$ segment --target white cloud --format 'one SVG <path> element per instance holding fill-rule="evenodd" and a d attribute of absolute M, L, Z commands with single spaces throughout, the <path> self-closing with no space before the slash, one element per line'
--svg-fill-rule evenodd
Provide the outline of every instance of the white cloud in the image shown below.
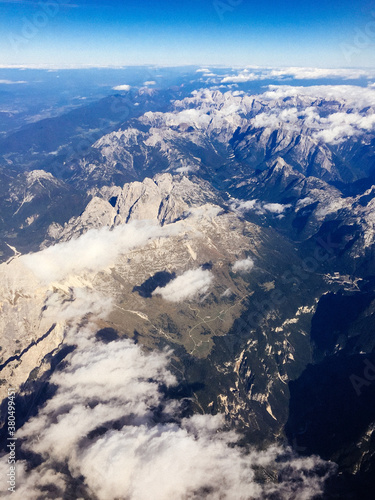
<path fill-rule="evenodd" d="M 269 72 L 269 77 L 291 77 L 295 79 L 328 79 L 341 78 L 346 80 L 350 79 L 371 78 L 374 74 L 374 70 L 348 69 L 331 69 L 317 68 L 295 67 L 290 67 L 288 68 L 274 69 Z"/>
<path fill-rule="evenodd" d="M 276 113 L 260 113 L 260 114 L 254 117 L 251 121 L 251 125 L 255 128 L 265 128 L 269 127 L 273 129 L 279 127 L 280 122 L 279 118 Z"/>
<path fill-rule="evenodd" d="M 343 101 L 350 105 L 353 105 L 356 109 L 375 105 L 375 90 L 371 87 L 362 87 L 351 85 L 321 85 L 307 86 L 275 85 L 270 85 L 269 90 L 262 94 L 262 98 L 269 100 L 284 99 L 287 97 L 304 98 L 310 99 L 310 106 L 318 98 L 330 101 L 338 100 Z"/>
<path fill-rule="evenodd" d="M 69 323 L 81 318 L 88 314 L 94 315 L 97 318 L 105 318 L 112 308 L 113 302 L 110 297 L 105 298 L 97 292 L 89 287 L 79 286 L 74 286 L 74 283 L 62 284 L 60 289 L 55 287 L 55 291 L 50 293 L 45 302 L 46 309 L 42 316 L 51 319 L 52 321 L 61 323 L 64 322 Z"/>
<path fill-rule="evenodd" d="M 253 73 L 249 73 L 245 71 L 238 74 L 239 75 L 228 76 L 224 77 L 221 81 L 221 83 L 242 83 L 263 79 L 261 75 Z"/>
<path fill-rule="evenodd" d="M 15 81 L 3 79 L 4 80 L 0 80 L 0 84 L 10 85 L 17 84 L 26 84 L 29 82 L 25 81 Z"/>
<path fill-rule="evenodd" d="M 315 202 L 316 201 L 314 198 L 310 197 L 306 197 L 304 198 L 300 198 L 297 202 L 296 206 L 296 210 L 303 208 Z"/>
<path fill-rule="evenodd" d="M 349 137 L 360 135 L 363 132 L 375 130 L 375 114 L 366 115 L 362 115 L 358 113 L 348 113 L 338 112 L 330 115 L 326 118 L 321 119 L 321 121 L 326 127 L 325 129 L 315 133 L 315 137 L 323 139 L 327 143 L 337 144 Z"/>
<path fill-rule="evenodd" d="M 340 79 L 345 80 L 365 78 L 373 78 L 375 75 L 375 70 L 345 69 L 329 69 L 317 68 L 295 67 L 288 67 L 286 68 L 266 68 L 262 69 L 254 68 L 252 72 L 246 69 L 234 75 L 226 75 L 221 81 L 221 83 L 227 83 L 231 82 L 238 83 L 243 83 L 253 81 L 271 79 L 287 79 L 306 80 L 329 79 Z"/>
<path fill-rule="evenodd" d="M 254 265 L 254 261 L 249 257 L 248 258 L 240 260 L 239 260 L 234 263 L 232 268 L 234 272 L 247 272 L 253 269 Z"/>
<path fill-rule="evenodd" d="M 129 91 L 131 88 L 131 86 L 126 84 L 122 85 L 120 85 L 113 87 L 113 90 L 122 91 Z"/>
<path fill-rule="evenodd" d="M 375 130 L 375 87 L 370 86 L 364 87 L 349 85 L 321 85 L 309 86 L 269 85 L 267 90 L 262 94 L 253 96 L 241 94 L 237 91 L 228 91 L 224 93 L 206 89 L 192 92 L 193 96 L 174 103 L 175 110 L 167 113 L 145 113 L 140 120 L 159 130 L 157 135 L 154 131 L 152 136 L 160 142 L 160 131 L 162 127 L 164 141 L 170 138 L 170 128 L 182 125 L 190 125 L 197 131 L 203 131 L 223 142 L 228 142 L 236 129 L 243 129 L 249 125 L 254 128 L 275 130 L 282 128 L 287 134 L 302 133 L 316 140 L 336 144 L 348 137 L 355 137 Z M 253 78 L 255 72 L 243 71 L 240 75 L 241 79 Z M 224 78 L 232 79 L 233 75 Z"/>
<path fill-rule="evenodd" d="M 263 205 L 263 208 L 267 211 L 272 212 L 270 213 L 282 214 L 285 210 L 291 206 L 292 205 L 285 205 L 277 203 L 268 203 Z"/>
<path fill-rule="evenodd" d="M 144 84 L 145 86 L 149 86 L 156 85 L 156 81 L 145 81 Z"/>
<path fill-rule="evenodd" d="M 191 172 L 197 172 L 198 168 L 196 166 L 192 165 L 185 165 L 180 167 L 179 167 L 175 169 L 175 172 L 178 173 L 185 174 Z"/>
<path fill-rule="evenodd" d="M 263 208 L 262 206 L 262 202 L 256 199 L 248 200 L 239 200 L 235 199 L 230 205 L 232 210 L 242 215 L 247 212 L 250 211 L 254 211 L 255 213 L 259 215 L 263 215 L 265 213 Z"/>
<path fill-rule="evenodd" d="M 148 241 L 160 237 L 167 237 L 178 232 L 179 227 L 174 225 L 168 225 L 161 227 L 154 221 L 141 220 L 143 221 L 133 221 L 125 225 L 116 226 L 112 230 L 108 227 L 90 230 L 78 238 L 49 247 L 37 253 L 25 255 L 20 258 L 25 266 L 31 270 L 37 278 L 46 283 L 60 280 L 72 274 L 77 274 L 83 271 L 98 271 L 114 264 L 115 260 L 122 254 L 134 248 L 145 245 Z"/>
<path fill-rule="evenodd" d="M 198 220 L 203 219 L 213 219 L 217 217 L 223 210 L 220 206 L 208 203 L 201 206 L 191 208 L 191 209 L 184 213 L 190 219 L 194 219 Z"/>
<path fill-rule="evenodd" d="M 72 476 L 81 489 L 80 495 L 105 500 L 116 498 L 128 498 L 132 500 L 149 500 L 151 491 L 153 500 L 179 500 L 204 497 L 208 500 L 240 500 L 259 499 L 277 493 L 277 498 L 287 500 L 293 496 L 307 500 L 322 492 L 325 477 L 313 473 L 316 467 L 325 467 L 328 475 L 333 467 L 316 457 L 297 458 L 290 449 L 274 446 L 262 451 L 237 446 L 238 434 L 221 430 L 224 422 L 223 416 L 199 415 L 181 419 L 181 408 L 178 402 L 165 397 L 161 387 L 176 386 L 177 381 L 168 368 L 170 353 L 162 352 L 145 353 L 138 345 L 126 339 L 104 344 L 96 340 L 91 331 L 81 330 L 79 334 L 77 349 L 65 359 L 66 366 L 50 378 L 57 390 L 35 417 L 29 420 L 17 433 L 23 441 L 22 448 L 42 456 L 42 462 L 40 466 L 28 467 L 26 462 L 17 462 L 17 489 L 12 495 L 13 500 L 38 500 L 48 491 L 54 491 L 54 497 L 61 498 L 66 496 Z M 282 481 L 257 483 L 255 470 L 265 469 L 270 476 L 280 474 Z M 0 472 L 5 478 L 9 468 L 4 455 L 0 463 Z M 5 496 L 7 486 L 4 480 L 0 484 L 0 492 Z"/>
<path fill-rule="evenodd" d="M 303 130 L 309 130 L 309 134 L 315 139 L 331 144 L 337 144 L 351 137 L 355 137 L 367 132 L 375 131 L 375 89 L 350 86 L 315 86 L 309 87 L 269 86 L 270 90 L 261 95 L 260 99 L 265 99 L 268 109 L 258 114 L 249 121 L 254 128 L 264 128 L 277 129 L 282 127 L 292 133 Z M 328 103 L 322 108 L 321 103 L 322 99 Z M 290 101 L 284 100 L 290 97 Z"/>
<path fill-rule="evenodd" d="M 196 296 L 205 294 L 208 290 L 213 280 L 213 274 L 208 270 L 196 269 L 187 271 L 173 280 L 164 287 L 158 287 L 154 290 L 153 295 L 161 295 L 163 299 L 174 302 L 178 302 L 183 300 L 190 299 Z"/>
<path fill-rule="evenodd" d="M 241 210 L 239 211 L 254 210 L 260 208 L 260 204 L 259 204 L 258 200 L 254 199 L 250 200 L 242 201 L 240 200 L 233 202 L 232 207 L 234 209 Z"/>
<path fill-rule="evenodd" d="M 255 199 L 250 200 L 234 200 L 231 205 L 231 209 L 242 214 L 249 211 L 253 211 L 259 215 L 263 215 L 267 212 L 277 214 L 282 214 L 286 209 L 291 207 L 291 204 L 269 203 L 265 203 Z"/>
<path fill-rule="evenodd" d="M 210 73 L 210 70 L 207 68 L 203 68 L 196 70 L 196 73 Z"/>

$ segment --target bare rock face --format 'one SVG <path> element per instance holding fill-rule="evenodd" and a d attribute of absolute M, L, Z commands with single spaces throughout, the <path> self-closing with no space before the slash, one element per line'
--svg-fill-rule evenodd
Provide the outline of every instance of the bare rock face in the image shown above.
<path fill-rule="evenodd" d="M 6 398 L 8 387 L 17 388 L 28 379 L 30 372 L 35 368 L 39 368 L 45 356 L 58 347 L 63 338 L 63 327 L 56 317 L 44 313 L 44 306 L 48 301 L 51 291 L 37 279 L 33 273 L 22 263 L 21 259 L 17 257 L 10 262 L 0 265 L 0 278 L 2 286 L 0 293 L 0 302 L 1 314 L 0 318 L 1 340 L 1 362 L 2 368 L 1 373 L 2 383 L 0 389 L 0 399 Z"/>
<path fill-rule="evenodd" d="M 340 181 L 349 182 L 368 173 L 372 166 L 371 160 L 361 164 L 357 161 L 358 147 L 351 138 L 361 137 L 363 155 L 370 155 L 364 150 L 370 146 L 373 135 L 365 126 L 374 112 L 373 107 L 364 107 L 363 96 L 357 101 L 352 97 L 343 95 L 333 99 L 320 88 L 313 89 L 316 93 L 300 88 L 300 95 L 294 95 L 289 87 L 251 96 L 239 91 L 200 90 L 193 92 L 192 96 L 171 103 L 171 109 L 166 112 L 147 112 L 136 120 L 127 128 L 107 134 L 93 144 L 91 154 L 80 163 L 81 173 L 77 173 L 77 181 L 91 185 L 116 183 L 116 176 L 125 176 L 129 179 L 143 179 L 145 175 L 152 176 L 161 171 L 177 173 L 197 172 L 214 173 L 217 166 L 223 164 L 223 175 L 229 178 L 235 173 L 244 178 L 257 169 L 268 169 L 278 157 L 282 157 L 298 173 L 308 176 L 314 176 L 328 182 Z M 343 137 L 339 123 L 352 122 L 348 129 L 349 137 Z M 326 119 L 328 113 L 335 118 L 332 122 Z M 356 125 L 363 122 L 363 127 Z"/>
<path fill-rule="evenodd" d="M 72 218 L 63 228 L 55 225 L 51 225 L 48 232 L 49 238 L 43 246 L 47 245 L 48 241 L 66 241 L 90 229 L 106 226 L 112 227 L 135 220 L 155 220 L 162 225 L 174 222 L 188 213 L 191 208 L 198 207 L 209 202 L 213 203 L 221 198 L 203 181 L 192 180 L 183 175 L 159 174 L 152 179 L 147 178 L 142 182 L 134 182 L 127 184 L 122 188 L 116 186 L 112 187 L 104 187 L 99 190 L 93 191 L 95 195 L 89 203 L 81 216 Z"/>

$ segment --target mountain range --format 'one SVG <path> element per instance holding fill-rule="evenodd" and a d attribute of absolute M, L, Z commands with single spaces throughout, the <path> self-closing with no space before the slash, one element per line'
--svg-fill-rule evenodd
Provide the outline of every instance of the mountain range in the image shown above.
<path fill-rule="evenodd" d="M 136 384 L 158 383 L 165 400 L 145 400 L 150 412 L 141 415 L 150 427 L 179 425 L 179 433 L 199 416 L 223 416 L 224 428 L 239 435 L 241 449 L 269 450 L 280 445 L 293 454 L 289 473 L 265 461 L 254 461 L 255 484 L 267 486 L 236 498 L 284 498 L 371 499 L 374 482 L 375 452 L 375 338 L 373 333 L 375 308 L 375 88 L 350 85 L 299 86 L 273 84 L 261 93 L 215 88 L 132 89 L 10 131 L 0 139 L 1 343 L 1 398 L 6 409 L 8 387 L 17 389 L 19 456 L 24 466 L 25 485 L 32 487 L 36 498 L 112 498 L 87 471 L 96 446 L 104 448 L 117 433 L 136 428 L 140 413 L 116 393 L 110 401 L 84 377 L 92 359 L 116 358 L 128 341 L 150 356 L 168 356 L 168 377 L 160 366 Z M 70 444 L 73 455 L 52 454 L 47 430 L 74 413 L 74 403 L 94 412 L 80 438 Z M 210 482 L 191 486 L 191 498 L 235 498 L 219 495 Z M 107 379 L 109 394 L 119 383 L 115 373 Z M 53 472 L 61 480 L 54 490 L 47 476 Z M 170 410 L 177 402 L 182 408 L 182 421 Z M 6 427 L 3 419 L 2 442 L 6 451 Z M 66 411 L 68 391 L 72 393 L 71 407 Z M 128 498 L 120 488 L 115 498 Z M 296 471 L 307 470 L 302 477 L 295 478 Z M 196 439 L 203 439 L 194 426 Z"/>

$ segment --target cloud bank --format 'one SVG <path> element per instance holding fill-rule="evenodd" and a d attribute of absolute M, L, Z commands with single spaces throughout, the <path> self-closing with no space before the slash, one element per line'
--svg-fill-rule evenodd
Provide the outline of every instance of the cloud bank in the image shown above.
<path fill-rule="evenodd" d="M 357 69 L 327 69 L 319 68 L 297 67 L 288 67 L 286 68 L 266 68 L 262 69 L 254 68 L 245 69 L 233 75 L 228 75 L 221 79 L 221 83 L 244 83 L 253 81 L 279 79 L 280 80 L 286 80 L 290 79 L 301 80 L 336 79 L 348 80 L 369 79 L 375 76 L 375 70 Z"/>
<path fill-rule="evenodd" d="M 109 500 L 124 498 L 131 500 L 185 500 L 189 498 L 213 500 L 288 499 L 310 499 L 322 491 L 324 482 L 332 467 L 316 457 L 299 458 L 289 449 L 273 446 L 266 450 L 245 449 L 236 445 L 239 435 L 223 430 L 224 419 L 221 415 L 197 415 L 187 418 L 183 416 L 181 403 L 168 397 L 165 389 L 177 386 L 177 380 L 169 370 L 169 352 L 146 353 L 130 340 L 124 339 L 105 344 L 97 339 L 90 329 L 71 332 L 70 339 L 78 347 L 66 360 L 64 368 L 51 377 L 51 381 L 58 389 L 41 410 L 19 430 L 17 435 L 25 451 L 29 450 L 41 457 L 40 465 L 32 467 L 25 460 L 17 463 L 18 476 L 16 492 L 11 495 L 14 500 L 30 500 L 62 498 L 69 494 L 74 498 L 85 497 Z M 265 470 L 265 476 L 280 479 L 258 484 L 256 478 L 256 470 Z M 0 472 L 6 478 L 6 457 L 1 457 Z M 5 498 L 7 488 L 2 481 L 0 490 Z"/>
<path fill-rule="evenodd" d="M 375 105 L 375 90 L 370 86 L 366 87 L 362 87 L 351 85 L 320 85 L 308 86 L 276 85 L 268 85 L 269 90 L 261 95 L 268 100 L 284 99 L 289 97 L 294 98 L 305 98 L 310 99 L 312 105 L 316 99 L 324 99 L 328 101 L 345 101 L 348 105 L 352 105 L 356 109 Z"/>

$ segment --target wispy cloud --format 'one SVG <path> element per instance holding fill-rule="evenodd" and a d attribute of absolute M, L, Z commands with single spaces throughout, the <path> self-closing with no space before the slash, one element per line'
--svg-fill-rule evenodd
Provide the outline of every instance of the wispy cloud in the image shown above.
<path fill-rule="evenodd" d="M 235 211 L 241 213 L 241 214 L 250 211 L 254 211 L 259 215 L 263 215 L 268 213 L 273 214 L 281 215 L 286 210 L 292 206 L 290 204 L 270 203 L 265 203 L 258 200 L 255 199 L 251 200 L 234 200 L 231 204 L 231 208 Z M 264 126 L 270 126 L 269 122 Z"/>
<path fill-rule="evenodd" d="M 264 79 L 266 77 L 261 74 L 257 74 L 252 72 L 250 73 L 245 70 L 245 71 L 242 72 L 236 75 L 227 76 L 222 79 L 220 83 L 243 83 L 258 80 Z"/>
<path fill-rule="evenodd" d="M 9 85 L 22 84 L 26 84 L 29 82 L 25 81 L 15 81 L 9 80 L 3 79 L 5 80 L 0 80 L 0 84 Z"/>

